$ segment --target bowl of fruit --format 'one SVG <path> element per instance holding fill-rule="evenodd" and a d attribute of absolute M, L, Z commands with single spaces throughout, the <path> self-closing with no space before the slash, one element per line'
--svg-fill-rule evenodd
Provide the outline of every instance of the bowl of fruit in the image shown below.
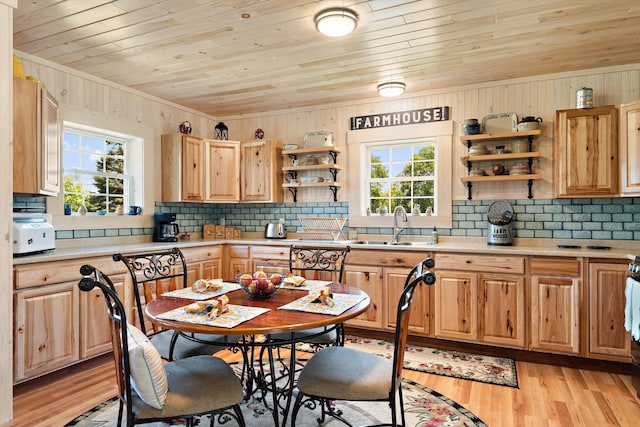
<path fill-rule="evenodd" d="M 285 276 L 280 273 L 275 273 L 269 274 L 262 271 L 257 271 L 253 273 L 243 273 L 236 276 L 237 280 L 241 287 L 251 298 L 264 299 L 271 297 L 281 285 Z"/>

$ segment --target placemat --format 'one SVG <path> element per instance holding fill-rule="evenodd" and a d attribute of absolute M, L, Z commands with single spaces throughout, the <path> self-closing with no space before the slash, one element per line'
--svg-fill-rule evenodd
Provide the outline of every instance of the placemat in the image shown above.
<path fill-rule="evenodd" d="M 227 293 L 233 291 L 240 289 L 240 285 L 236 283 L 224 282 L 222 284 L 222 288 L 213 291 L 207 292 L 196 292 L 191 289 L 191 287 L 183 288 L 168 292 L 161 295 L 165 296 L 181 298 L 196 300 L 205 300 L 219 296 Z"/>
<path fill-rule="evenodd" d="M 299 286 L 296 286 L 292 284 L 287 283 L 283 281 L 281 288 L 285 289 L 304 290 L 308 291 L 308 290 L 322 286 L 327 286 L 333 282 L 329 281 L 317 280 L 308 279 Z"/>
<path fill-rule="evenodd" d="M 354 306 L 366 298 L 366 295 L 341 294 L 335 293 L 333 295 L 334 305 L 330 306 L 319 303 L 313 303 L 309 301 L 309 296 L 307 295 L 280 307 L 279 309 L 300 311 L 333 315 L 338 315 Z"/>
<path fill-rule="evenodd" d="M 232 328 L 246 321 L 254 318 L 270 310 L 269 308 L 251 307 L 229 304 L 229 311 L 213 319 L 208 318 L 206 313 L 190 313 L 185 311 L 185 307 L 181 307 L 156 316 L 159 318 L 197 324 L 207 325 L 217 327 Z M 192 306 L 197 305 L 196 302 L 187 306 Z"/>

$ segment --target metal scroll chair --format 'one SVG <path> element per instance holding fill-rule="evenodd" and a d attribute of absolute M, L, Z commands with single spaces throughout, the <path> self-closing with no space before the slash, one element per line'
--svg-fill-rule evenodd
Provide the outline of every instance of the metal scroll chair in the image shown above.
<path fill-rule="evenodd" d="M 291 273 L 312 280 L 325 280 L 337 282 L 342 282 L 346 257 L 350 250 L 350 246 L 340 247 L 324 247 L 291 245 L 289 253 L 289 269 Z M 299 331 L 292 334 L 278 334 L 272 338 L 276 339 L 292 339 L 309 344 L 314 350 L 329 345 L 344 345 L 344 325 L 339 324 L 329 329 L 321 328 Z"/>
<path fill-rule="evenodd" d="M 222 359 L 211 356 L 196 356 L 184 359 L 162 363 L 159 355 L 149 343 L 141 332 L 127 322 L 126 312 L 111 280 L 98 269 L 86 264 L 81 267 L 80 272 L 83 276 L 78 285 L 81 291 L 90 292 L 96 287 L 101 290 L 105 298 L 111 334 L 119 395 L 118 426 L 122 425 L 123 412 L 126 408 L 126 427 L 157 421 L 165 421 L 177 418 L 186 418 L 187 426 L 193 426 L 193 416 L 210 414 L 212 427 L 216 417 L 222 424 L 234 419 L 241 427 L 246 425 L 239 405 L 244 397 L 241 383 L 231 367 Z M 139 356 L 141 347 L 143 356 Z"/>
<path fill-rule="evenodd" d="M 341 417 L 341 413 L 330 403 L 335 400 L 362 401 L 387 401 L 391 409 L 391 425 L 398 426 L 397 401 L 398 399 L 402 427 L 406 425 L 405 420 L 401 381 L 405 349 L 413 294 L 418 284 L 423 283 L 430 285 L 435 283 L 435 276 L 429 269 L 434 266 L 433 259 L 427 258 L 414 267 L 407 276 L 398 304 L 396 321 L 395 342 L 393 360 L 363 351 L 346 347 L 327 347 L 314 354 L 301 371 L 297 382 L 298 392 L 292 411 L 292 426 L 294 427 L 298 412 L 302 406 L 311 409 L 321 406 L 322 415 L 318 422 L 323 424 L 326 414 L 350 425 L 348 421 Z"/>
<path fill-rule="evenodd" d="M 117 253 L 112 256 L 114 261 L 121 261 L 126 265 L 131 277 L 137 315 L 137 325 L 150 339 L 153 344 L 159 351 L 163 359 L 169 360 L 180 359 L 196 355 L 211 355 L 226 347 L 228 337 L 203 334 L 188 334 L 167 330 L 163 330 L 153 324 L 146 322 L 143 312 L 146 302 L 165 292 L 187 287 L 187 268 L 185 259 L 181 251 L 177 247 L 169 250 L 126 254 Z"/>

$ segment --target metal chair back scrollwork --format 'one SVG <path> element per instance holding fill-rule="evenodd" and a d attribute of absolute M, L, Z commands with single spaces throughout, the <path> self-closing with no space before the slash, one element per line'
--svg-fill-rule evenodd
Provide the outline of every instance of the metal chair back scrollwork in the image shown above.
<path fill-rule="evenodd" d="M 305 277 L 308 279 L 327 280 L 338 282 L 342 282 L 345 261 L 346 257 L 350 250 L 350 246 L 340 247 L 324 247 L 306 246 L 290 245 L 289 268 L 292 273 Z"/>
<path fill-rule="evenodd" d="M 112 256 L 114 261 L 120 261 L 124 263 L 130 273 L 135 303 L 137 323 L 141 330 L 149 337 L 164 359 L 170 360 L 183 358 L 198 355 L 210 355 L 226 347 L 228 343 L 238 338 L 232 337 L 203 334 L 191 334 L 167 330 L 147 321 L 144 316 L 144 308 L 147 302 L 166 292 L 188 287 L 188 277 L 187 264 L 183 254 L 177 247 L 168 250 L 133 253 L 117 253 Z"/>
<path fill-rule="evenodd" d="M 127 427 L 157 421 L 167 421 L 184 417 L 187 426 L 194 426 L 194 416 L 210 414 L 212 427 L 216 416 L 221 420 L 235 419 L 240 426 L 244 426 L 245 422 L 239 405 L 243 399 L 242 385 L 230 366 L 221 359 L 208 356 L 197 356 L 187 359 L 163 363 L 161 368 L 166 371 L 168 382 L 168 390 L 162 408 L 153 407 L 145 403 L 137 392 L 132 380 L 132 371 L 135 367 L 130 355 L 129 328 L 135 328 L 129 325 L 125 308 L 108 276 L 95 267 L 85 264 L 80 269 L 80 273 L 83 277 L 78 284 L 81 291 L 90 292 L 95 288 L 100 289 L 105 299 L 114 357 L 119 404 L 117 426 L 122 425 L 123 416 Z M 148 373 L 145 367 L 143 375 Z"/>
<path fill-rule="evenodd" d="M 296 416 L 301 408 L 315 409 L 321 407 L 321 415 L 317 423 L 322 424 L 329 415 L 351 426 L 334 404 L 336 400 L 359 401 L 386 401 L 391 409 L 391 424 L 382 425 L 406 426 L 402 390 L 402 372 L 412 304 L 414 293 L 419 284 L 433 285 L 437 278 L 430 270 L 435 264 L 431 258 L 427 258 L 411 269 L 407 277 L 397 305 L 396 324 L 393 359 L 389 360 L 383 357 L 368 352 L 346 347 L 327 347 L 314 354 L 301 371 L 298 380 L 298 394 L 292 410 L 292 426 L 295 427 Z M 395 402 L 398 402 L 401 423 L 398 423 L 398 409 Z"/>

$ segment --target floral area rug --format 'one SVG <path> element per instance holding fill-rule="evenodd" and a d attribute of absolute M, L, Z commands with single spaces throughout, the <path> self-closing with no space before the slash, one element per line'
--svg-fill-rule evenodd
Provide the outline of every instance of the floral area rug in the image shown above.
<path fill-rule="evenodd" d="M 405 353 L 404 368 L 417 371 L 494 384 L 518 388 L 517 374 L 515 360 L 508 358 L 494 357 L 462 352 L 452 351 L 419 346 L 408 345 Z M 383 356 L 389 359 L 393 357 L 394 344 L 386 341 L 350 336 L 345 336 L 345 346 L 359 349 Z"/>
<path fill-rule="evenodd" d="M 462 406 L 437 392 L 408 380 L 403 379 L 403 394 L 407 427 L 426 427 L 439 426 L 454 427 L 487 426 L 482 420 Z M 335 401 L 336 407 L 342 411 L 342 416 L 353 425 L 367 425 L 385 423 L 390 423 L 391 419 L 389 405 L 384 402 L 351 402 Z M 66 425 L 66 427 L 117 427 L 118 401 L 114 398 L 85 413 Z M 260 427 L 273 425 L 274 421 L 271 414 L 260 400 L 252 398 L 247 403 L 241 404 L 247 427 Z M 306 427 L 318 427 L 319 408 L 313 411 L 303 407 L 298 414 L 295 426 Z M 144 424 L 149 427 L 185 426 L 184 420 L 177 420 L 170 424 L 160 422 Z M 194 426 L 209 426 L 210 420 L 208 416 L 202 416 L 195 420 Z M 330 427 L 345 426 L 340 422 L 329 417 L 322 427 Z M 236 426 L 235 422 L 228 422 L 226 426 Z M 289 419 L 286 425 L 291 425 Z"/>

